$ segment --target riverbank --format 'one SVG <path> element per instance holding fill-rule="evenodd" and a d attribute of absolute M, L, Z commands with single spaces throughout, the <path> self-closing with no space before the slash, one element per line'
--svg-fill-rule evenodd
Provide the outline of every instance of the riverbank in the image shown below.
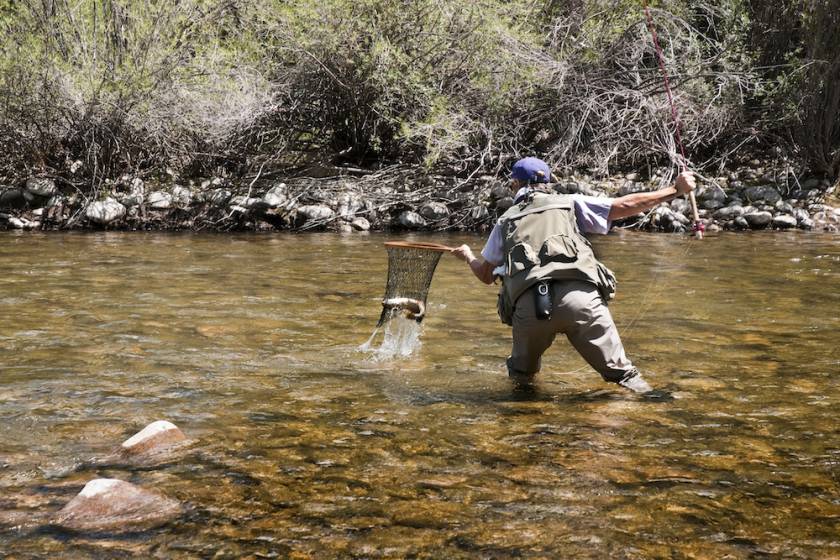
<path fill-rule="evenodd" d="M 0 229 L 47 230 L 83 229 L 201 231 L 330 230 L 344 233 L 393 230 L 428 231 L 484 231 L 513 203 L 506 178 L 487 175 L 467 177 L 429 175 L 414 167 L 394 167 L 373 172 L 359 169 L 319 168 L 315 176 L 286 178 L 258 176 L 238 182 L 224 178 L 151 180 L 125 175 L 87 193 L 67 177 L 33 176 L 20 185 L 0 188 Z M 700 216 L 708 231 L 775 229 L 798 229 L 812 231 L 838 231 L 840 227 L 840 205 L 834 197 L 837 186 L 822 178 L 799 178 L 767 161 L 755 160 L 714 177 L 701 177 L 697 193 Z M 559 193 L 611 197 L 659 188 L 671 181 L 665 169 L 653 171 L 648 178 L 634 172 L 599 178 L 586 174 L 567 174 L 552 186 Z M 691 211 L 685 199 L 678 199 L 615 225 L 647 231 L 682 233 L 691 229 Z"/>

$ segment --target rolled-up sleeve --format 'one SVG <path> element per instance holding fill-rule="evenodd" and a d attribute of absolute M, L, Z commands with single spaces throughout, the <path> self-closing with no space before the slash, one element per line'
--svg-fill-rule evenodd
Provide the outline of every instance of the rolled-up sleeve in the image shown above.
<path fill-rule="evenodd" d="M 609 215 L 612 203 L 612 199 L 581 195 L 573 195 L 572 197 L 574 204 L 576 217 L 579 229 L 583 233 L 607 234 L 611 226 Z"/>

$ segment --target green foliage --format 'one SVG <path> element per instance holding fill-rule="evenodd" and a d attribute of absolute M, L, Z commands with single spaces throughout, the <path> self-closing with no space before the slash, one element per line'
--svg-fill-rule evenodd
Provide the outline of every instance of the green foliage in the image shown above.
<path fill-rule="evenodd" d="M 68 163 L 81 158 L 92 183 L 122 172 L 154 173 L 169 167 L 182 173 L 243 172 L 264 165 L 281 166 L 320 160 L 370 165 L 406 160 L 468 171 L 493 171 L 520 154 L 539 153 L 558 166 L 588 166 L 600 169 L 652 159 L 674 158 L 673 128 L 641 0 L 586 0 L 525 2 L 433 0 L 184 0 L 177 2 L 143 2 L 127 0 L 82 0 L 72 3 L 22 3 L 0 0 L 0 146 L 15 155 L 0 163 L 0 176 L 19 177 L 34 165 L 63 172 Z M 838 91 L 836 55 L 838 0 L 819 0 L 806 7 L 796 0 L 770 4 L 753 0 L 651 0 L 650 4 L 681 113 L 685 138 L 694 160 L 726 152 L 761 128 L 768 138 L 796 138 L 797 146 L 806 145 L 801 129 L 818 127 L 820 111 L 831 110 Z M 820 127 L 821 148 L 807 149 L 816 165 L 830 169 L 837 150 L 837 126 Z"/>

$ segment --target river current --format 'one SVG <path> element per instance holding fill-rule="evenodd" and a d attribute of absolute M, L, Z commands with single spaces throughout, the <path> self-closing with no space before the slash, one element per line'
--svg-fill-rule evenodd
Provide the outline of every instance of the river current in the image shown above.
<path fill-rule="evenodd" d="M 610 305 L 630 357 L 667 399 L 644 399 L 605 383 L 560 338 L 548 352 L 534 387 L 512 386 L 504 372 L 510 333 L 495 317 L 495 290 L 476 281 L 461 261 L 444 254 L 431 286 L 426 317 L 413 353 L 385 358 L 358 349 L 370 337 L 379 316 L 387 271 L 386 239 L 407 237 L 272 234 L 32 233 L 0 233 L 0 511 L 37 516 L 59 509 L 93 477 L 119 478 L 160 492 L 188 506 L 183 517 L 160 528 L 126 535 L 74 534 L 36 525 L 0 526 L 0 556 L 11 558 L 85 557 L 200 558 L 840 558 L 840 350 L 840 236 L 796 233 L 719 234 L 698 242 L 685 237 L 618 232 L 595 240 L 597 252 L 619 278 L 617 299 Z M 106 455 L 148 423 L 161 418 L 176 423 L 194 443 L 180 458 L 153 467 L 95 466 L 90 459 Z M 480 236 L 428 235 L 415 239 L 482 248 Z"/>

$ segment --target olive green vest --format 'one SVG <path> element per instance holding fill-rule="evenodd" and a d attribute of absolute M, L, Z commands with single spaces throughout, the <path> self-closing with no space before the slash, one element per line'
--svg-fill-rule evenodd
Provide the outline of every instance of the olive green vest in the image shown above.
<path fill-rule="evenodd" d="M 519 296 L 533 285 L 543 280 L 583 280 L 595 284 L 605 302 L 613 298 L 615 293 L 616 281 L 612 272 L 597 260 L 590 243 L 579 231 L 572 198 L 566 195 L 537 193 L 509 209 L 498 221 L 502 235 L 506 269 L 500 294 L 499 311 L 503 322 L 510 324 L 503 315 L 502 306 L 508 307 L 510 312 Z"/>

